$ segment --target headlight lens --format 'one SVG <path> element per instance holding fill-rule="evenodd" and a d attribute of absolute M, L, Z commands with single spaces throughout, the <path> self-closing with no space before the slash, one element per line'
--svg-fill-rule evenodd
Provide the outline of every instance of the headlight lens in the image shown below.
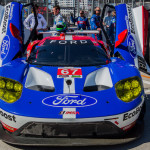
<path fill-rule="evenodd" d="M 9 103 L 12 103 L 18 100 L 21 96 L 22 92 L 22 88 L 23 88 L 22 84 L 17 81 L 7 78 L 3 77 L 0 77 L 0 99 L 1 99 Z"/>
<path fill-rule="evenodd" d="M 140 78 L 138 77 L 134 77 L 126 79 L 125 79 L 116 83 L 115 87 L 117 95 L 119 99 L 125 102 L 129 102 L 135 99 L 141 94 L 142 88 L 142 83 Z"/>

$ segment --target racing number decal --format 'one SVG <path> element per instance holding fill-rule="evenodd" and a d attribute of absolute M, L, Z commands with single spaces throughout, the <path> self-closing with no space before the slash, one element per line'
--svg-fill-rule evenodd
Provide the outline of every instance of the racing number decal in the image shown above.
<path fill-rule="evenodd" d="M 60 71 L 60 75 L 82 75 L 79 73 L 79 69 L 61 69 L 59 70 Z M 75 72 L 78 72 L 78 73 Z M 79 74 L 78 74 L 79 73 Z"/>
<path fill-rule="evenodd" d="M 60 78 L 70 77 L 75 78 L 82 78 L 82 72 L 81 68 L 58 68 L 57 77 Z"/>

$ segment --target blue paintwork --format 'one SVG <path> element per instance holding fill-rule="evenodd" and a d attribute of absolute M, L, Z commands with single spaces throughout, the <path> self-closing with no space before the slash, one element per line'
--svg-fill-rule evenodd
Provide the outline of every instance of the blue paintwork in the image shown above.
<path fill-rule="evenodd" d="M 129 26 L 129 22 L 124 19 L 126 18 L 130 19 L 128 18 L 127 9 L 127 5 L 125 4 L 121 4 L 115 7 L 116 11 L 116 41 L 118 41 L 118 35 L 123 31 L 127 29 L 128 29 L 127 26 L 128 23 L 128 27 Z M 114 53 L 118 52 L 117 51 L 122 55 L 125 60 L 131 64 L 134 64 L 135 66 L 134 60 L 135 55 L 136 57 L 136 48 L 134 49 L 134 53 L 129 51 L 128 47 L 129 45 L 129 41 L 130 41 L 132 40 L 128 40 L 129 36 L 131 36 L 131 32 L 130 28 L 129 28 L 128 33 L 127 39 L 126 39 L 124 43 L 123 43 L 117 48 L 115 48 Z"/>
<path fill-rule="evenodd" d="M 7 40 L 6 40 L 4 40 L 8 43 L 8 39 L 9 37 L 10 41 L 8 45 L 7 43 L 7 47 L 9 45 L 9 48 L 8 50 L 5 45 L 5 52 L 6 53 L 2 55 L 2 58 L 4 58 L 2 62 L 2 64 L 5 64 L 13 59 L 13 58 L 18 52 L 22 50 L 22 44 L 19 43 L 19 40 L 13 37 L 10 31 L 10 26 L 9 28 L 10 23 L 11 23 L 16 26 L 19 29 L 21 38 L 22 36 L 22 23 L 21 19 L 22 4 L 16 2 L 12 2 L 10 7 L 10 13 L 8 19 L 8 23 L 6 35 L 4 38 L 5 39 L 6 39 L 7 36 Z M 1 49 L 2 51 L 2 46 Z"/>
<path fill-rule="evenodd" d="M 63 84 L 64 78 L 57 78 L 57 73 L 58 67 L 43 66 L 40 68 L 38 66 L 36 67 L 48 73 L 52 76 L 54 82 L 55 88 L 55 92 L 45 92 L 35 91 L 28 89 L 27 90 L 24 86 L 21 98 L 17 101 L 15 103 L 9 104 L 1 100 L 0 103 L 2 109 L 11 113 L 20 115 L 27 116 L 46 118 L 62 118 L 62 115 L 59 115 L 59 112 L 63 110 L 63 107 L 55 107 L 44 105 L 42 102 L 42 100 L 48 97 L 56 95 L 63 94 Z M 117 98 L 114 86 L 107 90 L 91 92 L 84 92 L 83 89 L 85 80 L 87 75 L 92 72 L 106 66 L 99 67 L 82 67 L 83 78 L 75 78 L 75 88 L 76 94 L 81 94 L 81 96 L 91 97 L 97 100 L 97 103 L 94 103 L 94 99 L 91 103 L 93 105 L 85 107 L 77 107 L 75 106 L 77 111 L 79 111 L 80 115 L 77 115 L 77 118 L 83 118 L 96 117 L 113 115 L 122 113 L 130 110 L 136 107 L 141 101 L 141 96 L 143 93 L 136 99 L 130 103 L 126 103 L 122 101 Z M 132 65 L 122 60 L 116 58 L 112 58 L 113 62 L 107 65 L 110 70 L 112 80 L 114 85 L 119 81 L 123 79 L 135 76 L 140 76 L 138 70 Z M 29 65 L 20 59 L 17 59 L 0 68 L 0 76 L 5 76 L 3 77 L 11 78 L 20 82 L 24 85 L 26 80 L 26 75 L 24 76 L 25 69 L 30 69 L 28 68 L 37 66 L 32 65 Z M 66 94 L 66 96 L 74 96 L 71 94 Z M 88 98 L 88 103 L 90 103 L 89 100 Z M 130 70 L 130 74 L 128 73 Z"/>
<path fill-rule="evenodd" d="M 41 66 L 41 67 L 29 64 L 25 62 L 25 58 L 20 58 L 10 61 L 16 53 L 21 47 L 17 40 L 12 37 L 10 34 L 9 28 L 7 33 L 10 38 L 10 50 L 7 58 L 3 61 L 8 64 L 6 64 L 0 68 L 0 76 L 13 79 L 22 83 L 23 87 L 22 95 L 20 99 L 15 102 L 11 104 L 7 103 L 0 99 L 0 107 L 4 110 L 13 114 L 24 116 L 28 116 L 42 118 L 62 118 L 62 115 L 59 115 L 60 111 L 62 111 L 64 107 L 55 107 L 46 105 L 41 101 L 43 101 L 49 104 L 53 103 L 46 100 L 50 100 L 49 97 L 56 97 L 53 95 L 58 95 L 62 94 L 65 96 L 73 96 L 76 94 L 78 98 L 87 98 L 87 104 L 92 105 L 87 107 L 85 103 L 83 107 L 76 107 L 77 105 L 75 103 L 73 104 L 76 109 L 80 114 L 75 116 L 78 118 L 86 118 L 106 116 L 110 116 L 126 112 L 136 107 L 141 101 L 141 96 L 144 92 L 143 90 L 139 97 L 131 102 L 127 103 L 122 101 L 117 97 L 115 89 L 115 84 L 119 81 L 130 77 L 137 76 L 141 78 L 140 74 L 136 67 L 133 65 L 133 59 L 130 58 L 132 57 L 129 53 L 126 48 L 127 46 L 127 40 L 121 45 L 125 48 L 123 51 L 120 46 L 119 48 L 115 49 L 115 52 L 118 51 L 126 58 L 126 61 L 116 58 L 112 58 L 112 62 L 107 65 L 102 66 L 98 66 L 80 67 L 82 70 L 82 78 L 75 78 L 75 89 L 76 93 L 72 95 L 73 94 L 63 94 L 63 90 L 63 86 L 64 78 L 57 78 L 57 72 L 59 67 L 45 66 Z M 25 88 L 25 83 L 28 71 L 30 67 L 34 67 L 46 72 L 51 75 L 54 82 L 55 88 L 55 92 L 46 92 L 36 91 Z M 113 84 L 113 87 L 109 89 L 101 91 L 87 92 L 83 91 L 85 80 L 88 74 L 104 67 L 108 67 L 109 69 Z M 126 13 L 126 5 L 120 5 L 116 7 L 117 14 L 120 19 L 117 23 L 123 25 L 117 28 L 117 35 L 126 28 L 123 17 Z M 10 3 L 15 5 L 15 10 L 13 13 L 17 12 L 14 19 L 12 22 L 20 29 L 19 17 L 18 13 L 20 10 L 21 5 L 17 3 Z M 13 46 L 12 42 L 15 43 Z M 70 104 L 68 105 L 65 106 L 70 106 Z"/>

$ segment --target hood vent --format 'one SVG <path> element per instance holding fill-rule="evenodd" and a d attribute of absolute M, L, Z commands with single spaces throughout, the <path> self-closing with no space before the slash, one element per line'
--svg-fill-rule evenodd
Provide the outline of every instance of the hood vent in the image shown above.
<path fill-rule="evenodd" d="M 99 91 L 108 89 L 113 87 L 111 76 L 108 68 L 107 67 L 103 67 L 105 68 L 102 68 L 91 73 L 87 75 L 84 86 L 84 89 L 82 89 L 86 92 Z"/>
<path fill-rule="evenodd" d="M 50 74 L 47 73 L 39 69 L 32 67 L 31 67 L 28 72 L 26 81 L 25 86 L 26 88 L 37 91 L 52 92 L 56 91 L 55 90 L 53 80 Z"/>

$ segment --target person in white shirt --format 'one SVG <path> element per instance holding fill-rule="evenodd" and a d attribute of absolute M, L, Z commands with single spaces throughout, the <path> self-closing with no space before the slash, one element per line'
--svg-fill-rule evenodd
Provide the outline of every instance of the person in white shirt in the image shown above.
<path fill-rule="evenodd" d="M 43 18 L 43 14 L 42 16 L 38 11 L 38 5 L 35 5 L 36 14 L 37 14 L 38 25 L 36 29 L 36 32 L 35 32 L 33 37 L 32 40 L 33 41 L 39 39 L 37 40 L 42 40 L 43 38 L 43 34 L 37 34 L 38 31 L 41 30 L 46 30 L 47 28 L 47 23 L 44 17 Z M 35 25 L 35 18 L 33 13 L 29 15 L 24 21 L 24 26 L 31 31 L 32 31 Z"/>
<path fill-rule="evenodd" d="M 65 21 L 61 14 L 60 13 L 60 7 L 58 6 L 54 6 L 53 9 L 53 13 L 55 17 L 54 18 L 54 23 L 52 28 L 49 29 L 54 30 L 56 30 L 56 26 L 59 21 L 61 21 L 65 23 Z"/>

